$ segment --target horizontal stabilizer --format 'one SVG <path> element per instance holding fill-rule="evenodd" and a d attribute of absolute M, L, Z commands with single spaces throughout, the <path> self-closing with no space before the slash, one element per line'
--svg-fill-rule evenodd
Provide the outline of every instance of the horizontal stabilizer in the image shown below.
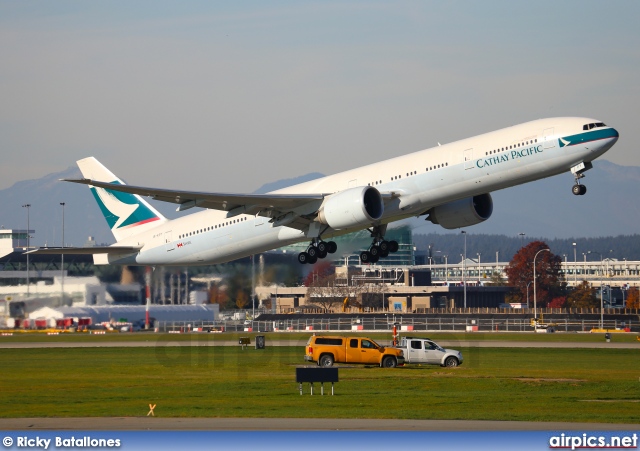
<path fill-rule="evenodd" d="M 40 248 L 24 253 L 26 254 L 49 255 L 58 255 L 62 254 L 77 255 L 109 254 L 126 254 L 137 253 L 143 246 L 96 246 L 94 247 L 66 247 L 62 248 L 58 247 L 50 247 Z"/>

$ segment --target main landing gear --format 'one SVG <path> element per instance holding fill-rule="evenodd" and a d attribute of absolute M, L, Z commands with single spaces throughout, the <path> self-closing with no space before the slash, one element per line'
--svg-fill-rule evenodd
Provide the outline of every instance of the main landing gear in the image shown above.
<path fill-rule="evenodd" d="M 386 258 L 390 253 L 394 253 L 398 251 L 399 246 L 396 241 L 374 240 L 372 246 L 366 251 L 361 252 L 360 259 L 363 264 L 372 263 L 376 263 L 381 258 Z"/>
<path fill-rule="evenodd" d="M 301 252 L 298 256 L 299 263 L 304 264 L 308 263 L 311 264 L 315 264 L 318 259 L 323 259 L 329 254 L 334 254 L 337 250 L 337 245 L 334 241 L 325 242 L 318 239 L 313 241 L 305 252 Z"/>
<path fill-rule="evenodd" d="M 369 229 L 373 238 L 373 242 L 369 250 L 361 252 L 360 259 L 362 264 L 375 263 L 381 258 L 386 258 L 390 253 L 394 253 L 398 251 L 399 246 L 396 241 L 388 241 L 384 240 L 384 236 L 387 226 L 383 225 L 381 226 L 377 226 L 372 229 Z"/>

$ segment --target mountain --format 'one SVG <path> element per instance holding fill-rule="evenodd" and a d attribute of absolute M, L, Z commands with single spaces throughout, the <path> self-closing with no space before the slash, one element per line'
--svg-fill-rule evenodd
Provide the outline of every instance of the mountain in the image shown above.
<path fill-rule="evenodd" d="M 504 235 L 517 238 L 519 233 L 525 233 L 527 237 L 540 237 L 564 239 L 575 237 L 593 238 L 602 236 L 631 235 L 640 232 L 640 200 L 637 195 L 640 178 L 640 167 L 621 166 L 604 160 L 597 160 L 582 182 L 589 187 L 586 196 L 575 196 L 570 192 L 574 180 L 569 173 L 492 193 L 495 208 L 492 217 L 484 223 L 468 228 L 469 234 Z M 0 191 L 0 226 L 7 228 L 25 229 L 27 225 L 27 210 L 20 205 L 29 203 L 30 228 L 35 230 L 33 245 L 55 245 L 61 244 L 62 208 L 59 202 L 65 202 L 65 241 L 67 245 L 82 245 L 91 234 L 98 243 L 114 243 L 113 238 L 102 215 L 89 190 L 75 184 L 59 182 L 59 178 L 76 178 L 81 176 L 77 168 L 71 167 L 64 171 L 33 180 L 21 181 L 6 189 Z M 263 193 L 317 178 L 323 174 L 313 173 L 299 177 L 268 183 L 255 192 Z M 407 221 L 417 234 L 433 233 L 442 234 L 453 233 L 425 221 L 422 217 Z M 198 211 L 193 209 L 177 214 L 175 205 L 150 201 L 165 216 L 172 218 Z"/>

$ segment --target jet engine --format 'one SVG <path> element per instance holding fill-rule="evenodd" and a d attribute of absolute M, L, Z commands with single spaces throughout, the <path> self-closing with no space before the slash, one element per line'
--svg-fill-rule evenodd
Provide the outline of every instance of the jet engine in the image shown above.
<path fill-rule="evenodd" d="M 493 202 L 490 193 L 480 195 L 455 201 L 432 208 L 429 212 L 428 220 L 435 224 L 439 224 L 446 229 L 454 229 L 474 225 L 482 222 L 486 220 L 491 216 L 493 208 Z"/>
<path fill-rule="evenodd" d="M 351 188 L 336 193 L 326 198 L 318 212 L 318 219 L 320 223 L 328 225 L 335 230 L 367 225 L 379 220 L 382 216 L 384 211 L 384 206 L 381 195 L 378 190 L 370 186 Z"/>

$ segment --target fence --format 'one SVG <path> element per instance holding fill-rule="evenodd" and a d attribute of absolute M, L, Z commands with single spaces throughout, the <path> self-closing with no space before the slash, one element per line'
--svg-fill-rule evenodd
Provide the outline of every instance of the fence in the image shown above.
<path fill-rule="evenodd" d="M 387 318 L 374 317 L 370 318 L 319 318 L 261 321 L 254 321 L 244 324 L 232 321 L 200 322 L 158 322 L 155 327 L 161 332 L 190 332 L 195 331 L 212 332 L 216 331 L 223 332 L 272 332 L 276 331 L 289 332 L 301 331 L 310 332 L 380 331 L 391 331 L 394 325 L 402 332 L 464 332 L 470 330 L 482 332 L 529 332 L 534 331 L 529 318 L 474 318 L 470 316 L 463 316 L 404 318 L 391 315 Z M 556 331 L 567 332 L 585 332 L 600 328 L 600 320 L 563 318 L 545 322 L 546 325 Z M 633 332 L 640 332 L 640 321 L 622 321 L 616 320 L 604 320 L 602 324 L 605 329 L 628 329 Z"/>

